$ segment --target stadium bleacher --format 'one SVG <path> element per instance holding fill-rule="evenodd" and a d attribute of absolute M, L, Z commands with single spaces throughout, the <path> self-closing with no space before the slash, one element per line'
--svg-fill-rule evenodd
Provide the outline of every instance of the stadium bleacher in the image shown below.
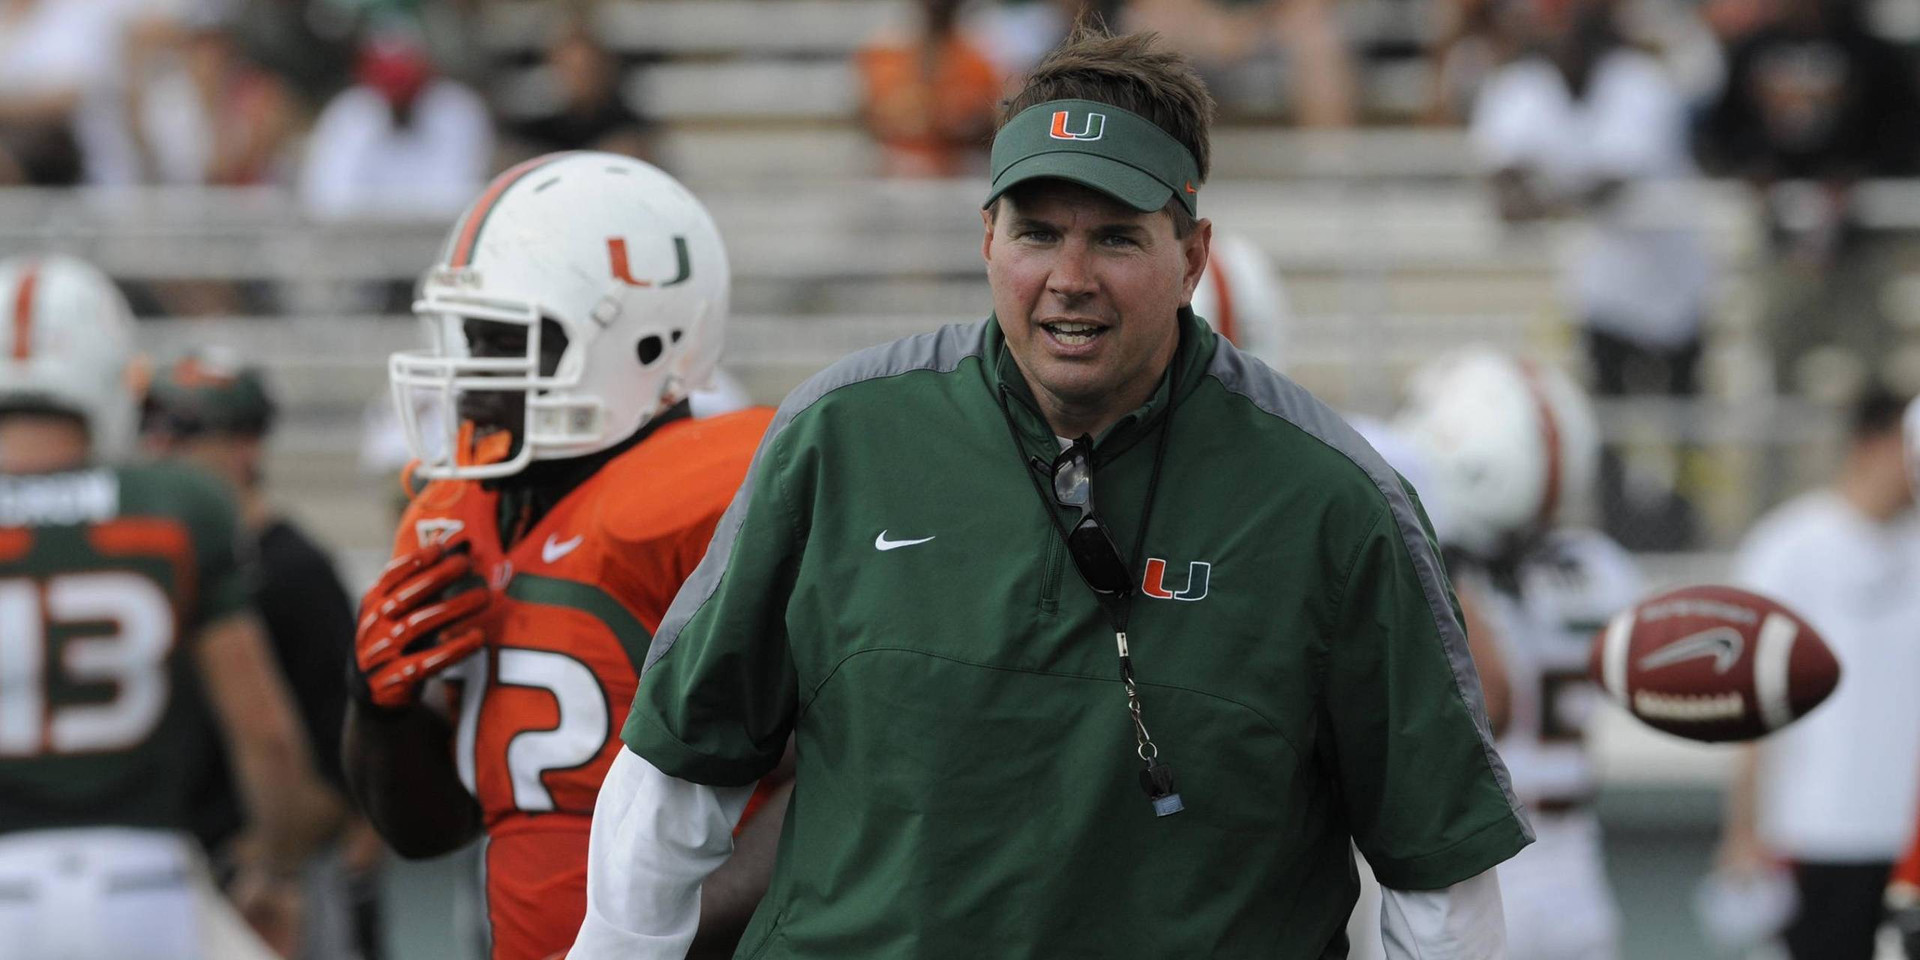
<path fill-rule="evenodd" d="M 1557 247 L 1574 239 L 1554 232 L 1513 235 L 1493 217 L 1456 141 L 1429 134 L 1258 135 L 1223 138 L 1222 170 L 1251 169 L 1254 151 L 1291 159 L 1296 175 L 1223 176 L 1209 194 L 1219 228 L 1245 236 L 1272 256 L 1293 304 L 1287 363 L 1292 374 L 1336 404 L 1377 415 L 1391 408 L 1403 373 L 1441 346 L 1466 340 L 1491 341 L 1569 358 L 1573 345 L 1555 299 L 1553 268 Z M 214 335 L 273 367 L 296 415 L 285 443 L 311 454 L 352 455 L 360 411 L 383 391 L 384 353 L 414 341 L 419 332 L 405 317 L 349 316 L 365 283 L 408 283 L 439 243 L 443 223 L 401 221 L 312 223 L 286 195 L 260 190 L 154 190 L 125 193 L 13 191 L 0 195 L 0 250 L 60 249 L 90 258 L 124 281 L 243 280 L 273 285 L 296 316 L 186 320 L 147 324 L 159 349 Z M 838 355 L 879 340 L 978 315 L 986 301 L 978 254 L 978 181 L 880 182 L 801 168 L 777 179 L 710 169 L 692 177 L 728 238 L 736 286 L 730 366 L 760 399 L 771 400 Z M 1796 443 L 1817 435 L 1825 422 L 1815 410 L 1756 413 L 1757 390 L 1729 375 L 1704 405 L 1676 410 L 1662 400 L 1637 400 L 1609 406 L 1616 435 L 1649 421 L 1707 444 Z M 1701 189 L 1714 240 L 1731 278 L 1708 366 L 1734 367 L 1755 333 L 1741 285 L 1750 282 L 1758 226 L 1745 191 L 1724 184 Z M 1900 226 L 1920 191 L 1886 184 L 1873 207 L 1888 227 Z M 1762 504 L 1751 502 L 1721 520 L 1722 547 Z M 290 477 L 337 476 L 303 468 Z M 355 539 L 347 550 L 378 545 Z"/>

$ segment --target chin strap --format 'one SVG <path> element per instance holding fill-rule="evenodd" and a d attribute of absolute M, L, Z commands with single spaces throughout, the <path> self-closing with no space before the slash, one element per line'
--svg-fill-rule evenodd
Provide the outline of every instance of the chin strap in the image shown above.
<path fill-rule="evenodd" d="M 407 461 L 400 470 L 398 477 L 402 492 L 406 500 L 410 502 L 416 498 L 425 488 L 426 484 L 416 478 L 416 472 L 421 462 L 417 457 Z"/>
<path fill-rule="evenodd" d="M 455 464 L 462 466 L 482 465 L 504 461 L 512 451 L 513 437 L 508 431 L 499 431 L 483 437 L 477 437 L 477 426 L 471 421 L 463 421 L 454 444 Z M 428 483 L 416 476 L 422 460 L 415 458 L 409 460 L 400 470 L 398 477 L 404 497 L 411 502 L 426 490 Z"/>

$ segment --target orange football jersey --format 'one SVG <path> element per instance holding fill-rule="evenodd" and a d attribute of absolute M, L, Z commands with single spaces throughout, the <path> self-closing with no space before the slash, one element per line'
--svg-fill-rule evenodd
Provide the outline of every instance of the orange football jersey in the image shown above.
<path fill-rule="evenodd" d="M 714 418 L 674 420 L 611 460 L 561 500 L 510 548 L 501 549 L 496 494 L 471 481 L 431 483 L 408 507 L 396 536 L 396 554 L 439 538 L 464 539 L 496 599 L 481 619 L 486 646 L 445 672 L 457 712 L 456 761 L 462 780 L 482 806 L 488 838 L 484 877 L 495 960 L 543 960 L 569 948 L 585 913 L 585 883 L 590 819 L 599 787 L 621 744 L 620 735 L 648 646 L 672 598 L 700 560 L 723 513 L 740 484 L 773 412 L 757 408 Z"/>
<path fill-rule="evenodd" d="M 1904 906 L 1920 903 L 1920 830 L 1916 830 L 1915 839 L 1910 843 L 1906 852 L 1895 866 L 1889 880 L 1895 892 L 1894 899 Z"/>

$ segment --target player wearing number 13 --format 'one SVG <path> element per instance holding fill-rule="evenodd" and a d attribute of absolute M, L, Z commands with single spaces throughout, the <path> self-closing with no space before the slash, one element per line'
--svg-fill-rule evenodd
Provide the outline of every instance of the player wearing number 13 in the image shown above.
<path fill-rule="evenodd" d="M 721 346 L 729 273 L 720 238 L 704 208 L 681 184 L 646 163 L 609 154 L 584 152 L 536 158 L 499 176 L 454 228 L 439 263 L 427 272 L 416 310 L 436 333 L 437 350 L 395 355 L 390 367 L 399 409 L 428 485 L 414 498 L 396 535 L 395 559 L 363 604 L 347 745 L 349 782 L 377 828 L 404 855 L 449 851 L 484 831 L 487 912 L 494 960 L 541 960 L 565 950 L 584 915 L 589 820 L 654 630 L 672 597 L 698 563 L 770 417 L 763 409 L 696 420 L 687 397 L 710 378 Z M 723 881 L 738 908 L 711 914 L 707 933 L 729 951 L 770 870 L 770 847 L 758 883 Z M 438 393 L 456 414 L 434 444 L 413 400 L 421 392 Z"/>
<path fill-rule="evenodd" d="M 292 877 L 329 805 L 311 778 L 306 749 L 275 667 L 248 608 L 248 586 L 236 554 L 237 524 L 233 506 L 213 480 L 180 468 L 111 466 L 130 436 L 135 406 L 130 384 L 131 318 L 113 282 L 79 260 L 51 257 L 0 262 L 0 891 L 0 952 L 21 957 L 181 960 L 210 956 L 210 927 L 221 914 L 186 830 L 202 758 L 214 742 L 189 694 L 198 682 L 222 725 L 253 828 L 267 854 L 236 882 L 236 898 L 260 931 L 283 943 L 290 939 Z"/>

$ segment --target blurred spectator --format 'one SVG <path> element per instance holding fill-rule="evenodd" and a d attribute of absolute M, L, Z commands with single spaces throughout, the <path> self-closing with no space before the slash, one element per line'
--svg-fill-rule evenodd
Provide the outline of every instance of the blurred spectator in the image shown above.
<path fill-rule="evenodd" d="M 241 186 L 291 180 L 288 152 L 298 118 L 295 99 L 285 82 L 244 55 L 217 7 L 204 5 L 163 30 L 144 36 L 129 57 L 128 100 L 135 138 L 149 181 L 163 184 Z"/>
<path fill-rule="evenodd" d="M 249 57 L 285 81 L 294 97 L 310 111 L 320 108 L 351 83 L 360 21 L 353 11 L 332 0 L 214 0 L 225 5 L 235 41 Z"/>
<path fill-rule="evenodd" d="M 1778 0 L 1704 0 L 1700 5 L 1700 12 L 1703 20 L 1722 45 L 1730 50 L 1777 19 L 1779 11 Z"/>
<path fill-rule="evenodd" d="M 481 189 L 492 160 L 493 136 L 491 119 L 481 98 L 466 86 L 437 75 L 418 39 L 402 34 L 384 32 L 363 44 L 357 67 L 359 82 L 336 96 L 319 116 L 309 139 L 300 177 L 300 194 L 310 214 L 324 218 L 400 216 L 452 217 Z"/>
<path fill-rule="evenodd" d="M 1843 665 L 1841 684 L 1828 701 L 1801 721 L 1748 749 L 1730 793 L 1720 861 L 1725 875 L 1750 875 L 1778 859 L 1790 866 L 1799 895 L 1799 914 L 1784 933 L 1794 960 L 1867 960 L 1872 956 L 1889 870 L 1908 842 L 1920 793 L 1920 699 L 1912 695 L 1920 669 L 1920 535 L 1910 511 L 1913 495 L 1902 451 L 1902 399 L 1874 391 L 1857 405 L 1841 470 L 1830 486 L 1792 500 L 1758 521 L 1740 552 L 1735 573 L 1739 583 L 1788 604 L 1820 632 Z"/>
<path fill-rule="evenodd" d="M 257 604 L 275 657 L 313 748 L 317 772 L 338 795 L 342 811 L 347 810 L 339 754 L 346 701 L 345 680 L 354 624 L 348 597 L 328 555 L 268 501 L 264 480 L 264 447 L 276 416 L 276 406 L 258 369 L 241 367 L 230 354 L 209 350 L 182 358 L 156 373 L 142 410 L 142 443 L 153 456 L 184 460 L 224 480 L 237 497 L 241 521 L 257 566 Z M 356 901 L 348 895 L 352 880 L 369 876 L 381 848 L 357 817 L 346 829 L 342 847 L 311 866 L 303 884 L 306 900 L 301 957 L 333 959 L 363 950 L 372 937 L 371 886 L 365 881 L 356 886 L 367 894 Z M 217 753 L 199 796 L 197 832 L 210 851 L 244 859 L 246 847 L 236 789 Z"/>
<path fill-rule="evenodd" d="M 1253 58 L 1280 54 L 1286 65 L 1286 98 L 1296 122 L 1301 126 L 1323 128 L 1351 126 L 1359 117 L 1358 73 L 1352 48 L 1341 24 L 1338 0 L 1133 0 L 1125 9 L 1123 20 L 1126 31 L 1154 30 L 1194 59 L 1204 74 L 1229 70 Z"/>
<path fill-rule="evenodd" d="M 1432 70 L 1425 119 L 1434 124 L 1454 124 L 1469 117 L 1472 105 L 1488 77 L 1519 53 L 1523 30 L 1515 24 L 1515 9 L 1522 5 L 1508 0 L 1440 0 L 1432 6 L 1438 25 L 1430 59 Z"/>
<path fill-rule="evenodd" d="M 1698 204 L 1681 183 L 1695 172 L 1688 154 L 1684 103 L 1656 59 L 1622 44 L 1614 28 L 1610 0 L 1540 0 L 1533 5 L 1538 51 L 1505 66 L 1488 81 L 1475 105 L 1472 129 L 1476 148 L 1490 171 L 1499 212 L 1508 221 L 1531 221 L 1557 215 L 1581 216 L 1589 230 L 1562 265 L 1562 288 L 1581 323 L 1598 396 L 1655 393 L 1683 397 L 1698 393 L 1697 369 L 1713 270 L 1696 219 Z M 1674 549 L 1685 547 L 1692 538 L 1692 512 L 1665 483 L 1629 483 L 1619 451 L 1609 451 L 1602 468 L 1601 503 L 1607 531 L 1631 549 Z"/>
<path fill-rule="evenodd" d="M 1117 23 L 1123 3 L 1119 0 L 1000 0 L 1000 2 L 973 5 L 963 18 L 966 32 L 974 38 L 978 49 L 993 61 L 1001 77 L 1021 77 L 1064 39 L 1073 26 L 1084 21 Z"/>
<path fill-rule="evenodd" d="M 1614 0 L 1617 22 L 1627 43 L 1655 55 L 1665 66 L 1674 86 L 1686 104 L 1690 119 L 1704 113 L 1718 95 L 1726 70 L 1724 43 L 1706 20 L 1702 5 L 1675 3 L 1670 0 Z"/>
<path fill-rule="evenodd" d="M 0 181 L 46 185 L 71 185 L 82 181 L 119 182 L 126 180 L 124 115 L 118 108 L 117 76 L 130 5 L 114 0 L 0 0 Z"/>
<path fill-rule="evenodd" d="M 1864 235 L 1853 213 L 1853 185 L 1865 177 L 1910 175 L 1920 154 L 1920 101 L 1910 60 L 1899 48 L 1868 33 L 1856 0 L 1784 0 L 1781 14 L 1736 43 L 1731 52 L 1726 85 L 1699 130 L 1698 149 L 1711 171 L 1745 177 L 1764 191 L 1776 262 L 1766 273 L 1769 322 L 1774 347 L 1777 382 L 1782 389 L 1805 389 L 1799 361 L 1817 347 L 1836 344 L 1869 365 L 1890 352 L 1894 335 L 1881 307 L 1881 288 L 1889 272 L 1886 241 Z M 1812 181 L 1805 190 L 1774 189 L 1783 180 Z"/>
<path fill-rule="evenodd" d="M 910 37 L 881 37 L 855 54 L 863 89 L 862 117 L 870 133 L 883 149 L 883 168 L 888 175 L 934 177 L 982 171 L 1004 81 L 993 63 L 957 28 L 956 17 L 962 0 L 923 0 L 919 33 Z"/>
<path fill-rule="evenodd" d="M 131 30 L 122 85 L 133 162 L 138 182 L 167 185 L 216 186 L 289 185 L 293 178 L 293 137 L 301 120 L 299 106 L 284 80 L 247 59 L 230 32 L 231 5 L 223 0 L 189 0 L 176 11 L 163 10 L 169 0 L 132 0 L 153 3 L 152 14 Z M 137 285 L 163 314 L 171 316 L 238 315 L 268 309 L 266 286 L 207 279 L 151 280 Z"/>
<path fill-rule="evenodd" d="M 516 124 L 512 132 L 519 152 L 528 157 L 565 150 L 580 149 L 607 151 L 655 162 L 652 124 L 635 112 L 622 97 L 620 63 L 595 38 L 584 18 L 572 18 L 559 29 L 545 51 L 544 72 L 552 87 L 553 103 L 538 116 Z"/>
<path fill-rule="evenodd" d="M 1483 84 L 1503 65 L 1526 52 L 1528 44 L 1539 39 L 1529 19 L 1534 16 L 1535 0 L 1442 0 L 1434 5 L 1438 40 L 1431 46 L 1431 77 L 1424 119 L 1431 124 L 1451 124 L 1467 119 Z M 1701 109 L 1704 101 L 1716 93 L 1724 71 L 1719 41 L 1691 5 L 1673 3 L 1668 0 L 1607 0 L 1620 42 L 1656 57 L 1665 66 L 1669 82 L 1691 113 Z M 1564 17 L 1564 11 L 1556 8 L 1549 16 Z"/>

